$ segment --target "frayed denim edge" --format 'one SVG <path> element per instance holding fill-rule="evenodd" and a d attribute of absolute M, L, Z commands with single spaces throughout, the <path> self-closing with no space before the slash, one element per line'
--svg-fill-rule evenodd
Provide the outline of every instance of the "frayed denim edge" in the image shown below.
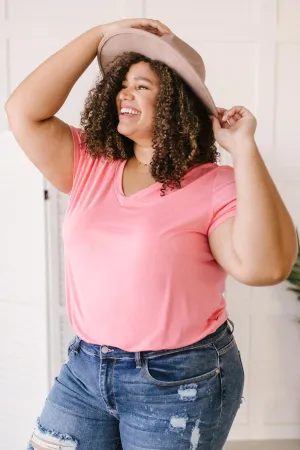
<path fill-rule="evenodd" d="M 78 443 L 77 439 L 73 438 L 69 435 L 67 434 L 63 434 L 54 430 L 49 430 L 43 427 L 40 422 L 40 418 L 38 417 L 37 419 L 35 428 L 33 433 L 33 435 L 36 429 L 37 429 L 41 435 L 52 436 L 59 439 L 58 443 L 70 442 L 70 443 L 74 444 L 74 448 L 77 448 Z M 31 443 L 31 440 L 28 445 L 27 450 L 34 450 L 34 448 Z"/>

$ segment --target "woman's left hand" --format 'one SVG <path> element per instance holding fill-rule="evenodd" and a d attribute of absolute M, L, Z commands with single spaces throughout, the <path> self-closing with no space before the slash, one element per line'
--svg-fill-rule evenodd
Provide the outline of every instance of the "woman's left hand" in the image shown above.
<path fill-rule="evenodd" d="M 213 122 L 213 130 L 215 139 L 219 145 L 230 153 L 233 153 L 237 147 L 241 147 L 247 141 L 252 140 L 253 142 L 257 123 L 256 119 L 252 113 L 243 106 L 235 106 L 228 110 L 221 108 L 217 108 L 219 117 L 218 119 L 214 116 L 210 116 Z"/>

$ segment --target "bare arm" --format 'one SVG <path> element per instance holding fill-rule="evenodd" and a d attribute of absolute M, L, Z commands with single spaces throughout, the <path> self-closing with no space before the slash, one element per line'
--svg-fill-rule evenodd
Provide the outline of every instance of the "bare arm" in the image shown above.
<path fill-rule="evenodd" d="M 298 248 L 294 224 L 271 178 L 255 143 L 256 142 L 241 143 L 240 152 L 236 152 L 233 158 L 237 193 L 237 207 L 236 216 L 220 225 L 210 236 L 210 242 L 211 248 L 217 260 L 230 274 L 243 283 L 256 286 L 270 285 L 279 283 L 287 278 L 296 259 Z"/>
<path fill-rule="evenodd" d="M 94 27 L 72 41 L 50 57 L 32 72 L 15 90 L 8 99 L 5 106 L 11 130 L 20 146 L 31 161 L 55 187 L 67 194 L 72 189 L 73 170 L 73 140 L 69 126 L 55 116 L 64 103 L 75 83 L 95 58 L 100 40 L 107 34 L 120 27 L 130 27 L 141 28 L 161 34 L 169 32 L 168 28 L 158 21 L 147 19 L 128 19 Z"/>
<path fill-rule="evenodd" d="M 256 127 L 256 119 L 247 109 L 241 106 L 232 107 L 223 117 L 225 110 L 219 107 L 220 120 L 213 118 L 214 131 L 219 143 L 232 154 L 235 177 L 237 197 L 236 217 L 225 222 L 212 232 L 209 239 L 212 251 L 216 259 L 225 269 L 229 273 L 243 283 L 258 286 L 277 284 L 287 278 L 297 257 L 298 246 L 295 226 L 289 213 L 265 165 L 255 142 L 254 135 Z M 229 125 L 225 122 L 230 119 Z"/>
<path fill-rule="evenodd" d="M 78 37 L 46 60 L 37 68 L 16 88 L 7 101 L 5 106 L 11 130 L 20 146 L 31 161 L 55 187 L 64 192 L 68 192 L 72 189 L 73 167 L 73 142 L 71 132 L 68 125 L 54 116 L 64 103 L 76 81 L 95 58 L 102 35 L 101 27 L 95 27 Z"/>
<path fill-rule="evenodd" d="M 232 243 L 239 260 L 248 268 L 248 272 L 263 278 L 263 273 L 270 274 L 270 279 L 281 281 L 287 278 L 297 257 L 297 242 L 295 226 L 289 213 L 265 165 L 255 142 L 251 141 L 241 145 L 241 150 L 234 155 L 234 164 L 237 189 L 237 213 L 232 226 Z"/>
<path fill-rule="evenodd" d="M 96 55 L 98 46 L 102 37 L 101 25 L 89 30 L 72 41 L 50 57 L 32 72 L 15 90 L 6 102 L 6 110 L 9 116 L 19 115 L 29 121 L 36 122 L 50 118 L 56 114 L 63 105 L 75 83 L 91 63 Z"/>

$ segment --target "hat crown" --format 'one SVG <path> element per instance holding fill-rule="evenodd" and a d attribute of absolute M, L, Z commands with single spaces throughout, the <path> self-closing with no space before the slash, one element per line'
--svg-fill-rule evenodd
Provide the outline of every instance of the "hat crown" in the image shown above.
<path fill-rule="evenodd" d="M 140 52 L 140 39 L 145 39 L 145 49 L 144 53 L 149 57 L 153 59 L 160 60 L 176 71 L 178 67 L 178 58 L 182 58 L 184 62 L 188 62 L 192 67 L 204 84 L 206 73 L 204 63 L 200 55 L 189 45 L 174 34 L 167 34 L 160 36 L 139 29 L 125 28 L 122 28 L 107 36 L 100 42 L 99 49 L 103 47 L 105 43 L 109 43 L 109 48 L 107 45 L 104 47 L 111 49 L 111 51 L 99 52 L 98 56 L 100 68 L 107 67 L 112 60 L 116 52 L 116 47 L 119 46 L 119 41 L 118 37 L 123 35 L 130 44 L 132 51 Z M 164 41 L 168 45 L 164 47 L 161 47 L 161 58 L 157 57 L 157 46 L 160 40 Z"/>
<path fill-rule="evenodd" d="M 194 69 L 200 77 L 204 83 L 205 82 L 206 72 L 204 63 L 202 58 L 197 51 L 177 36 L 173 34 L 164 35 L 160 38 L 166 42 L 184 58 Z"/>

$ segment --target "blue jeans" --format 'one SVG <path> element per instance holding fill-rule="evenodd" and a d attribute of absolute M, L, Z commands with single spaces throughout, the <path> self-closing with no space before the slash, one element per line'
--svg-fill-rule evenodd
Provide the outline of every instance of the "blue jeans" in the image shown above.
<path fill-rule="evenodd" d="M 225 442 L 241 402 L 244 382 L 244 373 L 240 355 L 233 334 L 233 323 L 228 319 L 216 332 L 193 344 L 182 348 L 158 351 L 128 352 L 118 348 L 85 343 L 77 335 L 68 348 L 68 359 L 64 364 L 49 393 L 27 449 L 94 450 L 221 450 Z"/>

